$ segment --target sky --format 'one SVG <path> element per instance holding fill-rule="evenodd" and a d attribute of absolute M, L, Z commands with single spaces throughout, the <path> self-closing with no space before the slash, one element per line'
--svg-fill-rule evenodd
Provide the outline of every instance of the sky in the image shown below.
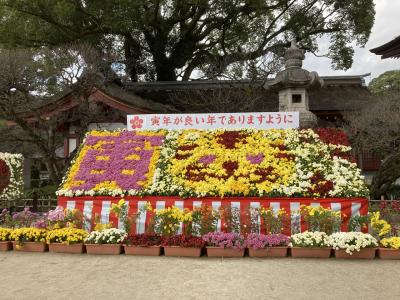
<path fill-rule="evenodd" d="M 368 50 L 380 46 L 385 43 L 400 35 L 400 0 L 374 0 L 376 7 L 375 23 L 368 42 L 364 48 L 356 47 L 355 49 L 354 62 L 351 69 L 344 71 L 336 71 L 332 69 L 330 60 L 327 58 L 316 57 L 312 54 L 306 54 L 306 58 L 303 67 L 310 71 L 316 71 L 320 76 L 343 75 L 359 75 L 371 73 L 371 76 L 365 78 L 367 83 L 386 71 L 400 69 L 400 59 L 382 59 Z M 325 49 L 323 40 L 321 42 L 321 50 Z"/>

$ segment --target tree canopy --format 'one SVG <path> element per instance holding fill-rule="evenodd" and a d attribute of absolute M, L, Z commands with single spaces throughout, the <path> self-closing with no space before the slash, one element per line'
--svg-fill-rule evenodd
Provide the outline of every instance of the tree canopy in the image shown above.
<path fill-rule="evenodd" d="M 337 69 L 348 69 L 353 63 L 353 44 L 365 45 L 370 35 L 375 13 L 373 0 L 192 0 L 6 0 L 0 0 L 0 46 L 5 47 L 38 47 L 50 45 L 55 46 L 77 41 L 87 41 L 98 49 L 115 53 L 119 56 L 113 63 L 114 68 L 121 68 L 130 80 L 188 80 L 194 77 L 213 78 L 231 73 L 240 76 L 254 76 L 258 66 L 268 73 L 267 68 L 277 68 L 276 63 L 291 39 L 296 39 L 303 48 L 311 52 L 318 52 L 318 39 L 325 36 L 329 42 L 329 51 L 325 55 L 331 58 L 333 67 Z"/>
<path fill-rule="evenodd" d="M 387 195 L 395 182 L 400 176 L 400 103 L 400 94 L 391 94 L 393 95 L 372 99 L 370 104 L 366 105 L 363 109 L 351 112 L 345 116 L 349 127 L 349 131 L 354 145 L 357 149 L 361 149 L 372 152 L 381 156 L 383 160 L 379 170 L 372 180 L 372 196 L 379 200 L 381 195 Z"/>
<path fill-rule="evenodd" d="M 388 71 L 380 75 L 379 77 L 375 78 L 370 82 L 369 87 L 372 93 L 376 95 L 383 96 L 389 95 L 395 93 L 399 94 L 400 92 L 400 70 L 391 70 L 393 71 Z"/>
<path fill-rule="evenodd" d="M 88 100 L 95 86 L 101 88 L 103 83 L 112 80 L 113 72 L 106 78 L 103 65 L 108 63 L 105 57 L 90 46 L 82 44 L 80 45 L 68 45 L 64 47 L 44 48 L 39 51 L 35 50 L 23 49 L 0 50 L 0 64 L 2 68 L 0 75 L 0 119 L 6 120 L 6 124 L 0 128 L 1 149 L 21 152 L 25 155 L 30 156 L 39 154 L 41 160 L 45 164 L 53 183 L 59 183 L 63 174 L 63 164 L 64 158 L 56 151 L 63 148 L 65 133 L 62 129 L 65 124 L 73 124 L 77 135 L 82 137 L 90 123 L 108 120 L 114 116 L 100 107 Z M 69 96 L 74 108 L 64 112 L 63 104 L 57 101 L 62 95 Z M 51 106 L 51 111 L 45 110 Z"/>

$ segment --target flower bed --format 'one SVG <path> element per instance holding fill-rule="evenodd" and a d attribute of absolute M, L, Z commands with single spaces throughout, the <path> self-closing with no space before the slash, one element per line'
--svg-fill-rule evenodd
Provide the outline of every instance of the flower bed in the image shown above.
<path fill-rule="evenodd" d="M 206 234 L 201 238 L 206 242 L 207 254 L 210 257 L 240 257 L 244 256 L 244 238 L 242 235 L 235 233 L 211 232 Z"/>
<path fill-rule="evenodd" d="M 106 229 L 102 231 L 93 231 L 86 237 L 85 242 L 86 250 L 88 254 L 120 254 L 122 251 L 122 244 L 127 237 L 127 235 L 125 231 L 114 228 Z"/>
<path fill-rule="evenodd" d="M 46 238 L 47 230 L 38 228 L 16 228 L 18 229 L 13 229 L 10 235 L 10 239 L 13 243 L 13 249 L 18 251 L 39 252 L 43 252 L 47 250 L 46 242 Z"/>
<path fill-rule="evenodd" d="M 252 233 L 254 234 L 249 234 L 246 238 L 244 245 L 249 249 L 249 256 L 254 257 L 287 257 L 287 251 L 290 240 L 290 238 L 285 235 L 281 234 L 272 234 L 266 235 L 262 234 L 258 234 Z"/>
<path fill-rule="evenodd" d="M 154 234 L 135 234 L 127 237 L 124 246 L 125 254 L 132 255 L 158 256 L 161 254 L 161 249 L 162 237 L 158 235 Z"/>
<path fill-rule="evenodd" d="M 384 259 L 400 259 L 400 237 L 391 237 L 389 238 L 385 238 L 380 241 L 381 246 L 378 251 L 378 257 Z"/>
<path fill-rule="evenodd" d="M 199 257 L 201 254 L 201 249 L 205 246 L 205 241 L 200 237 L 181 235 L 175 235 L 177 236 L 167 237 L 164 238 L 162 244 L 164 248 L 164 252 L 166 256 Z"/>
<path fill-rule="evenodd" d="M 232 131 L 217 130 L 213 131 L 192 130 L 170 131 L 90 131 L 64 180 L 58 195 L 71 197 L 85 195 L 93 196 L 146 195 L 165 195 L 187 197 L 222 196 L 294 197 L 300 195 L 304 197 L 362 197 L 368 194 L 361 174 L 355 163 L 349 162 L 349 144 L 343 133 L 335 129 L 313 130 L 254 130 Z"/>
<path fill-rule="evenodd" d="M 335 251 L 335 257 L 340 258 L 375 258 L 375 248 L 378 247 L 378 242 L 372 235 L 359 232 L 341 232 L 332 234 L 329 238 L 329 244 Z"/>
<path fill-rule="evenodd" d="M 49 252 L 66 253 L 83 253 L 84 249 L 83 243 L 88 234 L 85 230 L 81 229 L 73 228 L 61 228 L 59 229 L 55 229 L 48 232 L 46 237 L 46 241 L 49 246 Z"/>
<path fill-rule="evenodd" d="M 291 236 L 290 241 L 291 253 L 292 257 L 309 258 L 326 258 L 330 257 L 331 251 L 328 239 L 329 238 L 327 234 L 323 232 L 310 232 L 306 231 L 306 232 L 295 234 Z"/>
<path fill-rule="evenodd" d="M 1 228 L 0 226 L 0 251 L 8 251 L 12 249 L 12 245 L 10 241 L 10 237 L 12 229 L 8 228 Z"/>

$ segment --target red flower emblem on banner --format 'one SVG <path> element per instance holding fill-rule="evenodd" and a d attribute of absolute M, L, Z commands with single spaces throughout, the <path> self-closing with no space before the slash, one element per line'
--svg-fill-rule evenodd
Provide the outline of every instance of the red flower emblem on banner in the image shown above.
<path fill-rule="evenodd" d="M 138 129 L 142 128 L 143 120 L 144 119 L 142 119 L 137 116 L 134 117 L 134 118 L 130 120 L 130 123 L 132 127 L 132 129 Z"/>

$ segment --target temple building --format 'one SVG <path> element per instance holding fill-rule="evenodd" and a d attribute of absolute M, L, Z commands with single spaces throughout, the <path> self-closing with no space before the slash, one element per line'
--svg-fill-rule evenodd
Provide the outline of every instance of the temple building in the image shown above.
<path fill-rule="evenodd" d="M 126 128 L 127 114 L 198 112 L 229 112 L 230 106 L 217 105 L 221 98 L 215 97 L 215 103 L 208 103 L 199 98 L 204 97 L 213 98 L 216 94 L 229 99 L 232 91 L 244 91 L 251 90 L 251 97 L 259 99 L 251 106 L 241 105 L 231 108 L 230 112 L 253 111 L 265 112 L 284 111 L 300 111 L 300 127 L 324 127 L 341 126 L 344 114 L 368 104 L 369 100 L 373 97 L 367 88 L 364 79 L 364 75 L 348 76 L 321 76 L 314 72 L 310 72 L 302 68 L 302 63 L 304 59 L 304 52 L 294 42 L 285 55 L 285 68 L 274 78 L 260 81 L 240 80 L 211 80 L 160 82 L 118 82 L 106 83 L 101 87 L 94 89 L 89 99 L 94 105 L 99 106 L 106 111 L 110 111 L 110 118 L 106 123 L 102 121 L 90 124 L 88 129 L 111 129 Z M 39 108 L 46 115 L 64 114 L 75 109 L 78 105 L 71 92 L 67 91 L 60 96 L 55 98 Z M 68 159 L 81 142 L 75 130 L 76 124 L 67 122 L 60 130 L 65 137 L 63 146 L 57 152 L 59 156 Z M 380 164 L 380 158 L 357 150 L 356 160 L 366 174 L 376 171 Z M 25 181 L 29 181 L 29 165 L 25 172 Z M 193 100 L 199 105 L 193 106 Z M 31 163 L 28 157 L 27 164 Z"/>
<path fill-rule="evenodd" d="M 382 60 L 383 59 L 390 58 L 400 58 L 400 36 L 398 36 L 398 37 L 390 41 L 385 44 L 375 48 L 374 48 L 369 51 L 377 55 L 381 55 Z"/>

